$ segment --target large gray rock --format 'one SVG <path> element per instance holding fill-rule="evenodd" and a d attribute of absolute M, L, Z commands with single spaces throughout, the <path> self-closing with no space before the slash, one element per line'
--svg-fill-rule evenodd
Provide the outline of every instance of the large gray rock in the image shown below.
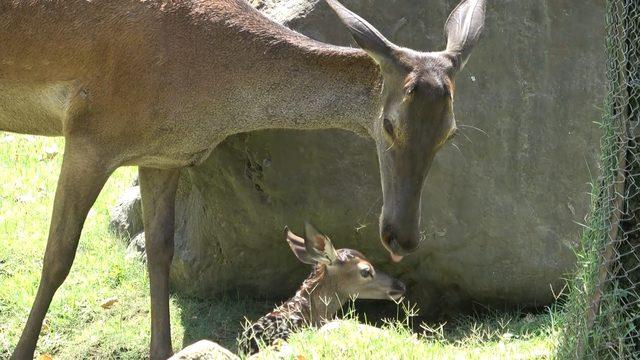
<path fill-rule="evenodd" d="M 178 205 L 176 248 L 171 281 L 178 290 L 203 295 L 238 288 L 248 294 L 291 295 L 308 270 L 291 255 L 281 233 L 285 223 L 300 232 L 303 220 L 309 219 L 331 236 L 336 246 L 358 248 L 387 271 L 399 276 L 408 286 L 408 295 L 420 303 L 423 313 L 480 302 L 487 304 L 540 305 L 553 301 L 552 287 L 557 294 L 575 261 L 573 251 L 589 201 L 589 183 L 597 172 L 599 104 L 604 93 L 603 27 L 604 5 L 600 0 L 571 1 L 519 1 L 497 0 L 489 2 L 485 34 L 457 81 L 455 112 L 465 134 L 454 141 L 460 150 L 448 145 L 438 154 L 424 189 L 422 222 L 424 239 L 420 250 L 397 265 L 390 265 L 378 238 L 377 220 L 381 202 L 379 172 L 373 142 L 339 130 L 307 132 L 274 130 L 234 135 L 221 144 L 203 165 L 184 171 Z M 443 49 L 443 22 L 458 0 L 344 0 L 345 4 L 368 19 L 394 42 L 417 49 Z M 315 38 L 335 44 L 352 44 L 347 32 L 323 2 L 308 0 L 255 0 L 259 7 L 271 17 Z"/>

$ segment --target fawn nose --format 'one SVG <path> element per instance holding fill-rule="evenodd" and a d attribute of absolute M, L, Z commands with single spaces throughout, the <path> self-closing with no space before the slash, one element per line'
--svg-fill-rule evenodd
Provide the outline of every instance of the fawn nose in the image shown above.
<path fill-rule="evenodd" d="M 396 300 L 403 296 L 406 290 L 406 287 L 404 283 L 396 279 L 394 279 L 392 286 L 392 290 L 389 291 L 388 294 L 392 299 Z"/>

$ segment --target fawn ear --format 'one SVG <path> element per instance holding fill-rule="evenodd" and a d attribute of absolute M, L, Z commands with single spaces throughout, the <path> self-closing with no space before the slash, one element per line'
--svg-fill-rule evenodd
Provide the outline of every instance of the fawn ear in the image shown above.
<path fill-rule="evenodd" d="M 285 237 L 292 251 L 297 258 L 302 262 L 308 264 L 315 264 L 315 261 L 307 251 L 305 244 L 305 240 L 301 237 L 297 235 L 290 231 L 288 227 L 285 226 L 284 233 L 285 231 Z"/>
<path fill-rule="evenodd" d="M 365 51 L 381 66 L 395 63 L 394 51 L 397 47 L 383 36 L 380 32 L 365 20 L 348 9 L 336 0 L 325 0 L 330 7 L 338 16 L 342 22 L 348 29 L 354 39 L 361 48 Z"/>
<path fill-rule="evenodd" d="M 462 69 L 466 63 L 474 46 L 477 42 L 484 28 L 486 0 L 462 0 L 450 14 L 445 24 L 445 32 L 447 39 L 446 53 L 454 60 L 458 71 Z"/>
<path fill-rule="evenodd" d="M 318 262 L 324 263 L 328 265 L 334 264 L 337 260 L 337 253 L 330 240 L 327 236 L 323 234 L 309 223 L 305 221 L 305 247 L 308 253 Z"/>
<path fill-rule="evenodd" d="M 329 265 L 334 264 L 337 259 L 337 254 L 329 238 L 321 233 L 308 223 L 305 223 L 305 239 L 291 232 L 286 226 L 284 230 L 286 239 L 294 255 L 302 262 L 308 264 L 322 263 Z"/>

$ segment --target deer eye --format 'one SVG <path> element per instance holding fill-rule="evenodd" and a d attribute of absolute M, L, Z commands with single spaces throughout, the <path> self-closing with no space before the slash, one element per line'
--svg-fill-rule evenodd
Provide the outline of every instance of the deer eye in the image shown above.
<path fill-rule="evenodd" d="M 364 268 L 360 270 L 360 275 L 364 278 L 371 277 L 371 272 L 369 268 Z"/>
<path fill-rule="evenodd" d="M 416 91 L 417 85 L 415 84 L 411 86 L 407 89 L 407 95 L 411 95 L 415 93 Z"/>
<path fill-rule="evenodd" d="M 383 127 L 385 131 L 389 136 L 393 136 L 394 134 L 394 130 L 393 126 L 388 118 L 385 117 L 383 120 Z"/>
<path fill-rule="evenodd" d="M 451 132 L 448 137 L 446 141 L 449 141 L 455 138 L 458 134 L 459 130 L 457 128 Z"/>

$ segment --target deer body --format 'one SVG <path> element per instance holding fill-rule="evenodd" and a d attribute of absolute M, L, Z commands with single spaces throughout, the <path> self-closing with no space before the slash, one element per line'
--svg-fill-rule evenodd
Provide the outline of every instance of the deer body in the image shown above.
<path fill-rule="evenodd" d="M 243 0 L 118 0 L 16 1 L 0 0 L 0 131 L 65 137 L 64 155 L 54 202 L 40 285 L 24 329 L 13 355 L 13 359 L 32 359 L 42 322 L 55 292 L 64 281 L 72 265 L 86 215 L 111 173 L 120 166 L 137 165 L 139 170 L 151 296 L 151 359 L 165 359 L 172 353 L 168 307 L 169 269 L 173 254 L 175 195 L 181 168 L 201 163 L 219 142 L 231 134 L 269 128 L 321 129 L 338 127 L 373 137 L 380 161 L 383 203 L 380 225 L 381 241 L 396 261 L 417 248 L 419 236 L 420 192 L 434 154 L 455 131 L 452 104 L 454 74 L 462 68 L 483 27 L 485 0 L 463 0 L 446 22 L 447 48 L 442 52 L 424 53 L 402 48 L 388 41 L 376 29 L 334 0 L 325 0 L 341 19 L 363 50 L 333 46 L 317 42 L 268 20 Z"/>
<path fill-rule="evenodd" d="M 378 109 L 380 74 L 377 66 L 363 51 L 326 45 L 312 40 L 271 22 L 242 0 L 226 1 L 181 2 L 164 8 L 160 2 L 42 2 L 40 7 L 21 5 L 0 14 L 0 43 L 4 44 L 0 58 L 0 130 L 55 136 L 83 133 L 91 142 L 107 146 L 112 166 L 133 165 L 166 168 L 192 165 L 203 159 L 225 137 L 236 133 L 268 128 L 344 128 L 364 133 Z M 55 43 L 41 34 L 59 34 Z M 82 13 L 85 18 L 75 19 L 73 11 Z M 23 42 L 11 42 L 10 38 L 22 38 Z M 33 32 L 33 27 L 43 27 L 42 31 Z"/>
<path fill-rule="evenodd" d="M 337 312 L 347 301 L 358 298 L 399 300 L 405 292 L 405 284 L 380 271 L 376 271 L 363 254 L 353 249 L 341 249 L 335 250 L 329 238 L 307 223 L 305 227 L 305 238 L 300 237 L 285 228 L 286 238 L 294 253 L 300 261 L 313 265 L 313 270 L 293 297 L 246 328 L 239 339 L 239 348 L 242 353 L 254 353 L 259 351 L 260 342 L 269 346 L 279 339 L 286 340 L 294 331 L 306 326 L 317 327 L 332 319 Z"/>

